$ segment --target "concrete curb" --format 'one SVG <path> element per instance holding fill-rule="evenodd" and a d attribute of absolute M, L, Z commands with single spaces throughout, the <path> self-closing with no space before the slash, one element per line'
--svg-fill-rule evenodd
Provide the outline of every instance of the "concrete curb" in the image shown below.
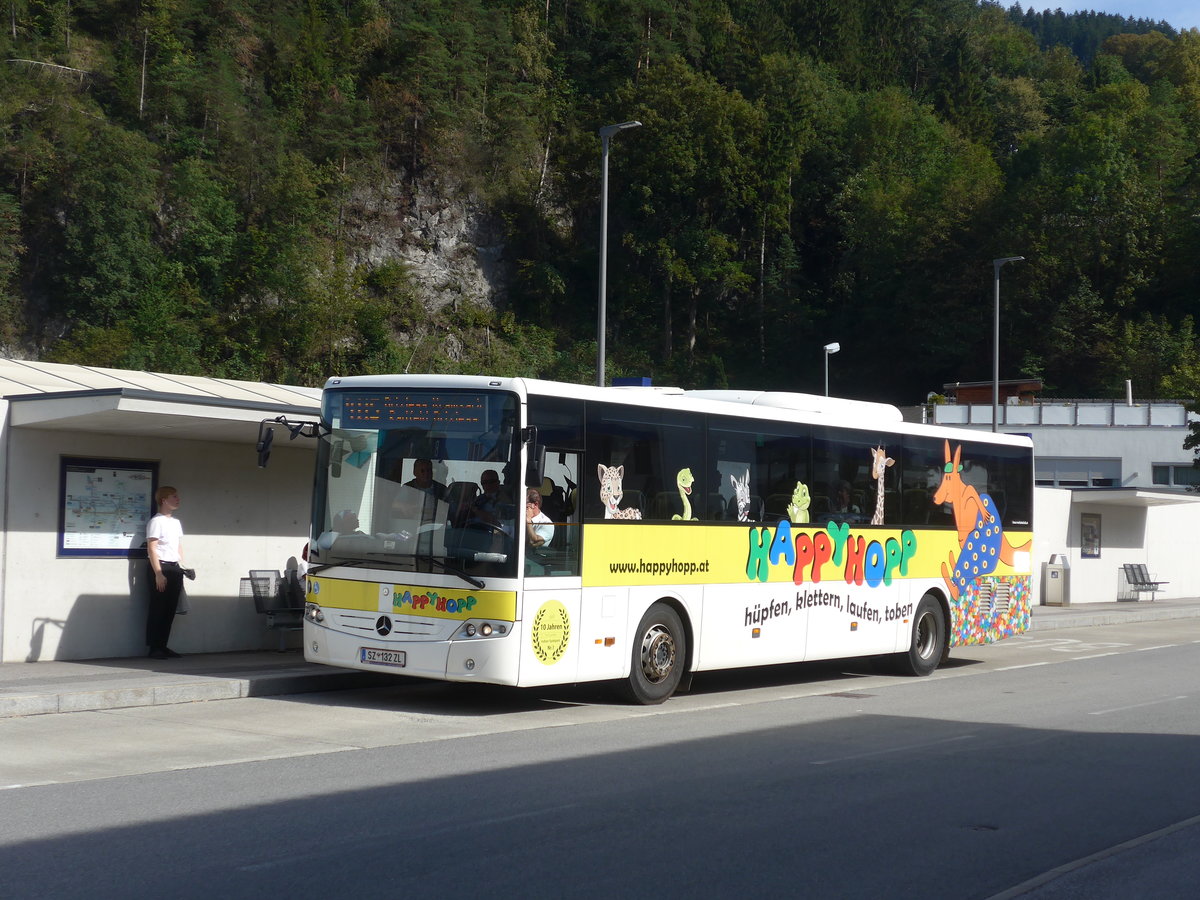
<path fill-rule="evenodd" d="M 1200 605 L 1172 606 L 1165 603 L 1150 605 L 1130 604 L 1129 608 L 1109 609 L 1090 611 L 1076 607 L 1071 609 L 1055 609 L 1051 612 L 1042 607 L 1035 607 L 1032 614 L 1030 631 L 1039 631 L 1088 627 L 1160 620 L 1186 619 L 1200 617 Z"/>
<path fill-rule="evenodd" d="M 0 718 L 166 705 L 185 703 L 366 688 L 396 683 L 394 677 L 377 673 L 332 670 L 315 673 L 311 671 L 255 673 L 239 677 L 173 676 L 183 680 L 163 682 L 162 678 L 136 677 L 138 683 L 99 689 L 77 688 L 23 691 L 0 691 Z"/>

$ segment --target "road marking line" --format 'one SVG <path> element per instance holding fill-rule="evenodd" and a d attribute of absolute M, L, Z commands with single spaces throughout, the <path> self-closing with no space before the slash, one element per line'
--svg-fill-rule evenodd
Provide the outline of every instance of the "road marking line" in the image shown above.
<path fill-rule="evenodd" d="M 1051 664 L 1051 661 L 1044 661 L 1042 662 L 1030 663 L 997 668 L 995 671 L 1006 671 L 1043 666 Z M 1068 661 L 1069 660 L 1054 660 L 1055 664 Z"/>
<path fill-rule="evenodd" d="M 1110 656 L 1180 647 L 1181 643 L 1137 648 L 1126 649 L 1097 654 L 1074 656 L 1067 658 L 1002 667 L 998 667 L 991 671 L 1007 671 L 1075 661 L 1095 659 Z M 1054 647 L 1047 648 L 1033 648 L 1058 650 L 1062 652 L 1070 652 L 1070 648 Z M 1200 640 L 1191 642 L 1200 645 Z"/>
<path fill-rule="evenodd" d="M 1177 696 L 1126 706 L 1090 712 L 1089 715 L 1095 716 L 1124 711 L 1188 699 L 1187 695 L 1179 695 Z"/>
<path fill-rule="evenodd" d="M 822 765 L 868 758 L 920 749 L 925 749 L 944 744 L 974 739 L 976 735 L 968 734 L 931 742 L 927 742 L 902 746 L 823 760 L 816 760 L 810 761 L 809 765 Z"/>

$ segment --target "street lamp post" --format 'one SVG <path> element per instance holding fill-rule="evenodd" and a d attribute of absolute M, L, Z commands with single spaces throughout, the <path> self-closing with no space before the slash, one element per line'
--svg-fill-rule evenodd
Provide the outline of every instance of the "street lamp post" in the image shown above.
<path fill-rule="evenodd" d="M 829 397 L 829 356 L 840 351 L 840 343 L 833 342 L 824 346 L 824 390 L 825 396 Z"/>
<path fill-rule="evenodd" d="M 629 121 L 618 124 L 605 126 L 598 130 L 602 141 L 601 221 L 599 274 L 598 315 L 597 331 L 598 335 L 597 386 L 603 387 L 605 383 L 606 325 L 606 281 L 607 235 L 608 178 L 609 139 L 619 131 L 642 126 L 640 121 Z"/>
<path fill-rule="evenodd" d="M 993 340 L 993 380 L 992 403 L 992 433 L 998 432 L 999 386 L 999 339 L 1000 301 L 1000 268 L 1007 263 L 1025 260 L 1022 256 L 993 259 L 994 273 L 994 317 Z"/>

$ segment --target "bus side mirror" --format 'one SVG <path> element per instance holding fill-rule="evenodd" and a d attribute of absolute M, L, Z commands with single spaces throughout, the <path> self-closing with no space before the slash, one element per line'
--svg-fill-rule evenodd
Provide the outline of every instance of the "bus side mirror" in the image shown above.
<path fill-rule="evenodd" d="M 266 467 L 270 457 L 273 440 L 274 429 L 264 424 L 266 423 L 260 423 L 260 427 L 259 438 L 256 444 L 256 449 L 258 456 L 258 467 L 262 468 Z"/>
<path fill-rule="evenodd" d="M 540 488 L 543 482 L 543 473 L 545 469 L 546 446 L 536 442 L 536 430 L 532 429 L 532 439 L 529 445 L 529 455 L 526 473 L 525 486 Z"/>

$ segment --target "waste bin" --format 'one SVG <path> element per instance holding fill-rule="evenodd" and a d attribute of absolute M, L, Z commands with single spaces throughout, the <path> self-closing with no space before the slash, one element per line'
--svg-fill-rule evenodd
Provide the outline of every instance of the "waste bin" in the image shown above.
<path fill-rule="evenodd" d="M 1042 564 L 1042 604 L 1047 606 L 1066 607 L 1070 605 L 1070 574 L 1069 565 L 1065 554 L 1052 554 L 1049 561 Z"/>

